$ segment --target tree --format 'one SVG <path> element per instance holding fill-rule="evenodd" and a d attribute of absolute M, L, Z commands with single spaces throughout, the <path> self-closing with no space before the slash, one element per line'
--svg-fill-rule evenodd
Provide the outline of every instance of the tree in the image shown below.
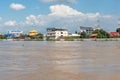
<path fill-rule="evenodd" d="M 6 39 L 7 37 L 3 35 L 0 35 L 0 39 Z"/>
<path fill-rule="evenodd" d="M 95 29 L 97 30 L 93 31 L 93 34 L 97 34 L 97 38 L 109 38 L 109 33 L 102 29 Z"/>
<path fill-rule="evenodd" d="M 120 33 L 120 28 L 118 28 L 117 27 L 116 32 Z"/>
<path fill-rule="evenodd" d="M 88 38 L 88 36 L 86 32 L 84 31 L 80 33 L 81 36 L 79 37 L 84 38 Z"/>
<path fill-rule="evenodd" d="M 39 39 L 43 39 L 43 34 L 39 33 L 36 35 Z"/>
<path fill-rule="evenodd" d="M 78 34 L 77 30 L 76 32 L 75 30 L 75 34 Z"/>
<path fill-rule="evenodd" d="M 29 36 L 28 37 L 33 40 L 43 40 L 43 36 L 44 38 L 43 34 L 39 33 L 37 35 Z"/>

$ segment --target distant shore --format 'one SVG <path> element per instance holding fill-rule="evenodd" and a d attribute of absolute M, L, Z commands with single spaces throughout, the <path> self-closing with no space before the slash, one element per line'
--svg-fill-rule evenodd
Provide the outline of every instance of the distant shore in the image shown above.
<path fill-rule="evenodd" d="M 43 40 L 29 39 L 30 40 L 24 39 L 0 39 L 0 41 L 120 41 L 120 38 L 81 38 L 77 39 L 69 39 L 67 40 L 63 39 L 59 39 L 47 40 Z"/>

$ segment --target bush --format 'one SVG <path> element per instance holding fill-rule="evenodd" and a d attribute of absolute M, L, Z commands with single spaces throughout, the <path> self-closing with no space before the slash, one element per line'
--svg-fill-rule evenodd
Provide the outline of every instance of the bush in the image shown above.
<path fill-rule="evenodd" d="M 74 38 L 72 37 L 65 37 L 64 40 L 67 41 L 74 41 Z"/>

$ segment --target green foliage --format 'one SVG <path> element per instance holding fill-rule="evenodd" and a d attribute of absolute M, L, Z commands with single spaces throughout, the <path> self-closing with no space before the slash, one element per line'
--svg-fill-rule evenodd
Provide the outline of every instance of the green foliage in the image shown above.
<path fill-rule="evenodd" d="M 117 27 L 116 32 L 119 32 L 120 34 L 120 28 L 118 28 Z"/>
<path fill-rule="evenodd" d="M 47 39 L 47 41 L 60 41 L 60 39 Z"/>
<path fill-rule="evenodd" d="M 39 33 L 39 34 L 32 36 L 28 36 L 30 39 L 35 40 L 43 40 L 43 34 Z"/>
<path fill-rule="evenodd" d="M 43 39 L 43 34 L 40 33 L 36 35 L 39 39 Z"/>
<path fill-rule="evenodd" d="M 72 37 L 65 37 L 64 40 L 67 41 L 74 41 L 74 38 Z"/>
<path fill-rule="evenodd" d="M 5 39 L 8 38 L 3 35 L 0 35 L 0 39 Z"/>
<path fill-rule="evenodd" d="M 97 34 L 97 38 L 109 38 L 109 33 L 105 31 L 102 29 L 98 29 L 94 31 L 93 30 L 93 34 Z"/>
<path fill-rule="evenodd" d="M 85 32 L 84 31 L 79 34 L 81 35 L 80 38 L 89 38 L 89 35 Z"/>

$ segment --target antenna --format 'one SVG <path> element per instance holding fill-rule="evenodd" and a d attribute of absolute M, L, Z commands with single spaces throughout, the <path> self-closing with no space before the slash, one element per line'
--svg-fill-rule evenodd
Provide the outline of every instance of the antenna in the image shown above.
<path fill-rule="evenodd" d="M 97 23 L 97 28 L 100 28 L 100 20 L 98 18 Z"/>
<path fill-rule="evenodd" d="M 100 21 L 101 20 L 97 19 L 97 24 L 95 28 L 96 29 L 101 29 L 100 25 Z"/>

